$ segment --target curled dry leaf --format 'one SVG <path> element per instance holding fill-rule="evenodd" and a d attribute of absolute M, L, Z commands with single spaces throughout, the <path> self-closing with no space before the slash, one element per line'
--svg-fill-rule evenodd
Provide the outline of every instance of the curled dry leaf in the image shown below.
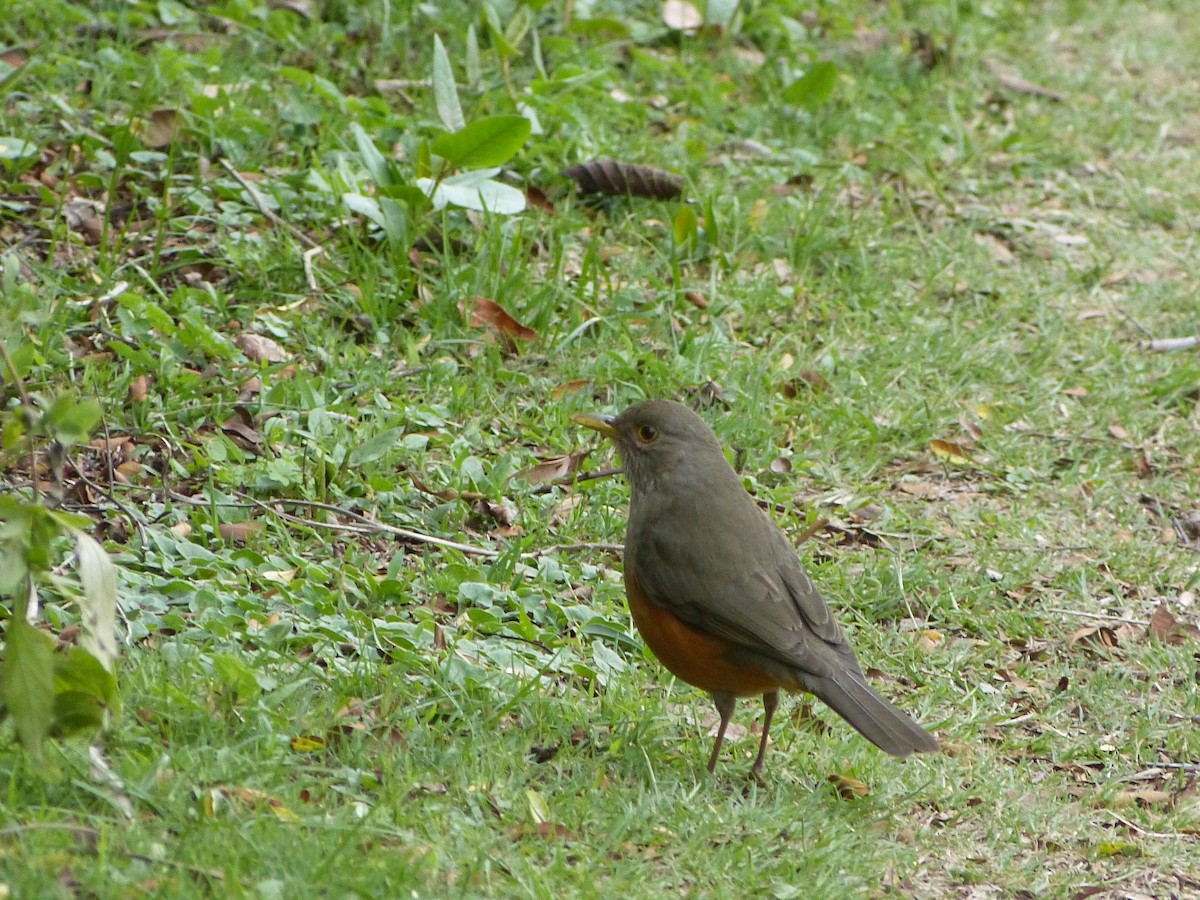
<path fill-rule="evenodd" d="M 262 523 L 255 521 L 246 521 L 248 522 L 224 523 L 218 525 L 218 530 L 222 538 L 233 543 L 242 543 L 262 529 Z"/>
<path fill-rule="evenodd" d="M 535 341 L 539 337 L 536 331 L 520 323 L 498 304 L 487 298 L 477 295 L 469 313 L 469 322 L 472 327 L 482 327 L 501 339 L 510 351 L 514 351 L 517 346 L 516 341 Z"/>
<path fill-rule="evenodd" d="M 273 339 L 253 333 L 243 332 L 234 339 L 234 343 L 251 361 L 274 364 L 286 362 L 289 357 L 285 350 Z"/>
<path fill-rule="evenodd" d="M 531 185 L 526 188 L 526 197 L 527 205 L 538 209 L 545 213 L 552 214 L 556 212 L 556 208 L 544 191 L 537 187 Z"/>
<path fill-rule="evenodd" d="M 182 125 L 182 119 L 177 110 L 168 108 L 154 110 L 148 119 L 142 123 L 140 136 L 143 142 L 149 147 L 156 149 L 168 146 L 176 139 Z"/>
<path fill-rule="evenodd" d="M 591 379 L 576 379 L 556 385 L 550 392 L 552 398 L 557 399 L 567 394 L 572 394 L 583 390 L 592 384 Z"/>
<path fill-rule="evenodd" d="M 546 458 L 535 465 L 518 473 L 518 477 L 532 484 L 548 483 L 568 476 L 576 472 L 584 454 L 568 454 Z"/>
<path fill-rule="evenodd" d="M 148 396 L 149 376 L 143 374 L 135 377 L 131 380 L 128 391 L 128 399 L 130 403 L 141 403 L 146 401 Z"/>
<path fill-rule="evenodd" d="M 1119 792 L 1112 799 L 1111 805 L 1115 810 L 1136 805 L 1144 807 L 1172 805 L 1174 798 L 1170 792 L 1158 789 L 1147 788 L 1140 790 Z"/>
<path fill-rule="evenodd" d="M 24 66 L 28 61 L 28 53 L 23 47 L 13 47 L 0 52 L 0 61 L 10 66 L 15 69 Z"/>
<path fill-rule="evenodd" d="M 583 499 L 583 495 L 578 493 L 567 493 L 555 507 L 551 514 L 549 522 L 551 526 L 559 526 L 565 524 L 569 519 L 571 514 L 581 503 Z"/>
<path fill-rule="evenodd" d="M 97 209 L 97 204 L 88 200 L 77 198 L 66 202 L 63 207 L 63 212 L 69 228 L 81 235 L 85 243 L 89 245 L 99 244 L 103 234 L 103 223 Z"/>
<path fill-rule="evenodd" d="M 665 200 L 675 199 L 681 195 L 684 183 L 683 177 L 660 169 L 608 159 L 600 159 L 576 165 L 563 170 L 562 174 L 575 182 L 582 193 L 594 193 L 615 196 L 624 195 Z"/>
<path fill-rule="evenodd" d="M 421 492 L 445 501 L 452 501 L 458 499 L 460 495 L 459 492 L 451 488 L 446 488 L 439 490 L 433 488 L 428 485 L 415 474 L 410 472 L 409 477 L 414 486 Z"/>
<path fill-rule="evenodd" d="M 827 780 L 834 785 L 840 798 L 848 801 L 867 796 L 869 792 L 868 786 L 860 780 L 844 774 L 834 773 L 827 776 Z"/>
<path fill-rule="evenodd" d="M 970 451 L 960 444 L 940 439 L 936 439 L 930 442 L 930 449 L 937 458 L 956 464 L 964 464 L 969 462 Z"/>
<path fill-rule="evenodd" d="M 239 448 L 255 454 L 260 454 L 263 450 L 264 440 L 261 434 L 255 429 L 252 416 L 245 407 L 237 407 L 234 414 L 221 424 L 221 429 Z"/>
<path fill-rule="evenodd" d="M 829 385 L 825 378 L 818 372 L 813 370 L 809 370 L 800 373 L 797 377 L 789 380 L 779 385 L 778 390 L 786 399 L 793 399 L 803 394 L 818 393 L 827 390 Z"/>
<path fill-rule="evenodd" d="M 1155 610 L 1151 617 L 1146 634 L 1147 638 L 1153 638 L 1173 646 L 1179 645 L 1189 640 L 1200 640 L 1200 627 L 1192 623 L 1178 621 L 1164 605 L 1160 604 Z"/>

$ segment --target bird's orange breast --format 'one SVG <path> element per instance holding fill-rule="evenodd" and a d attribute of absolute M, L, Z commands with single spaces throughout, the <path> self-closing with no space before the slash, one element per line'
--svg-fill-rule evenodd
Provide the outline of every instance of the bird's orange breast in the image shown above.
<path fill-rule="evenodd" d="M 658 660 L 676 677 L 704 691 L 732 693 L 736 696 L 749 696 L 779 689 L 779 683 L 752 665 L 731 659 L 737 644 L 686 622 L 664 607 L 651 603 L 632 574 L 627 570 L 625 574 L 626 593 L 633 620 L 644 641 Z"/>

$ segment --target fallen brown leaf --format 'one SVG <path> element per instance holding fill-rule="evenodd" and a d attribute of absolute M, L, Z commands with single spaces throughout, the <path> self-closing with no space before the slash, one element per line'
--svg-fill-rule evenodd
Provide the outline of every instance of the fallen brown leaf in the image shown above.
<path fill-rule="evenodd" d="M 827 776 L 827 780 L 834 785 L 840 798 L 849 801 L 864 797 L 870 793 L 867 785 L 861 781 L 848 775 L 835 773 Z"/>
<path fill-rule="evenodd" d="M 1189 640 L 1200 640 L 1200 627 L 1192 623 L 1178 621 L 1164 605 L 1160 604 L 1153 612 L 1145 635 L 1173 646 L 1179 645 Z"/>
<path fill-rule="evenodd" d="M 520 323 L 498 304 L 487 298 L 477 295 L 469 313 L 469 322 L 472 327 L 484 327 L 502 340 L 510 351 L 514 351 L 517 346 L 516 341 L 536 341 L 539 336 L 535 330 Z"/>
<path fill-rule="evenodd" d="M 285 362 L 290 358 L 287 352 L 275 341 L 269 337 L 247 332 L 243 332 L 234 338 L 233 342 L 251 361 L 275 364 Z"/>
<path fill-rule="evenodd" d="M 969 462 L 970 450 L 958 443 L 937 439 L 930 441 L 930 449 L 936 457 L 952 463 L 961 464 Z"/>
<path fill-rule="evenodd" d="M 222 538 L 233 543 L 242 543 L 262 529 L 262 523 L 255 521 L 224 523 L 218 525 L 218 531 Z"/>

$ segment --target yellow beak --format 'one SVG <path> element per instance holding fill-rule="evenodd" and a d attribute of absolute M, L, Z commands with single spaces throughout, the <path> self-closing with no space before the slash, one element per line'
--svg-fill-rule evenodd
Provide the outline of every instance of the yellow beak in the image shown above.
<path fill-rule="evenodd" d="M 619 439 L 620 433 L 614 425 L 612 418 L 595 414 L 579 414 L 572 416 L 572 421 L 577 424 L 595 430 L 612 439 Z"/>

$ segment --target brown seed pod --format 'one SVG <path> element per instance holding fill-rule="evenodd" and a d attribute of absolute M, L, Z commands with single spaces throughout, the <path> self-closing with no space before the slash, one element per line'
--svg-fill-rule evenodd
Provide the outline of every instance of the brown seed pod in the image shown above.
<path fill-rule="evenodd" d="M 682 192 L 684 181 L 682 177 L 660 169 L 608 159 L 601 159 L 579 164 L 563 170 L 562 174 L 575 182 L 582 193 L 593 193 L 618 196 L 623 195 L 665 200 L 678 198 Z"/>

